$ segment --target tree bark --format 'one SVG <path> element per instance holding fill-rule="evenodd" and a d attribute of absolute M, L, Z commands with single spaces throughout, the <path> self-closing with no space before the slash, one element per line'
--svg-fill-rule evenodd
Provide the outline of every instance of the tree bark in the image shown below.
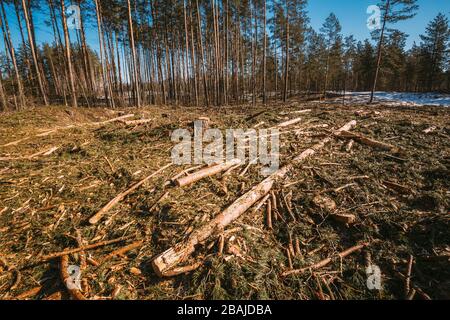
<path fill-rule="evenodd" d="M 137 107 L 141 107 L 141 106 L 140 83 L 138 77 L 138 71 L 136 55 L 136 50 L 135 46 L 134 35 L 132 19 L 131 11 L 130 0 L 127 0 L 128 14 L 128 21 L 130 37 L 130 41 L 132 53 L 133 74 L 134 80 L 134 87 L 136 98 L 136 105 Z"/>
<path fill-rule="evenodd" d="M 66 8 L 65 7 L 65 1 L 61 0 L 61 15 L 64 34 L 65 42 L 65 49 L 66 61 L 68 65 L 69 81 L 71 91 L 72 103 L 72 107 L 76 108 L 78 105 L 77 99 L 77 95 L 74 80 L 74 71 L 73 69 L 70 48 L 70 42 L 68 29 L 66 17 L 65 12 Z"/>
<path fill-rule="evenodd" d="M 267 4 L 266 0 L 264 0 L 263 11 L 264 18 L 263 31 L 263 70 L 262 89 L 263 99 L 263 103 L 265 106 L 267 102 L 266 89 L 267 91 L 266 84 L 266 75 L 267 55 L 267 34 L 266 27 L 267 29 L 266 22 L 267 24 L 266 8 Z"/>
<path fill-rule="evenodd" d="M 383 24 L 381 33 L 378 45 L 377 58 L 377 62 L 374 79 L 370 97 L 370 99 L 369 103 L 372 103 L 374 99 L 374 95 L 376 88 L 382 57 L 382 51 L 383 47 L 384 35 L 386 24 L 389 13 L 390 4 L 390 0 L 387 0 L 386 8 L 385 10 Z"/>
<path fill-rule="evenodd" d="M 289 33 L 289 15 L 288 0 L 285 1 L 286 9 L 286 41 L 285 50 L 286 48 L 285 55 L 285 68 L 284 81 L 283 98 L 283 102 L 286 102 L 287 98 L 288 83 L 289 65 L 289 42 L 290 38 Z"/>
<path fill-rule="evenodd" d="M 38 62 L 34 39 L 33 38 L 33 33 L 31 29 L 30 19 L 28 13 L 27 7 L 25 3 L 25 0 L 21 1 L 27 28 L 28 37 L 32 54 L 32 56 L 35 67 L 36 74 L 40 92 L 44 101 L 44 105 L 47 106 L 49 105 L 45 90 L 44 89 L 43 82 Z"/>
<path fill-rule="evenodd" d="M 12 43 L 11 38 L 9 27 L 6 16 L 3 2 L 1 2 L 2 17 L 0 15 L 0 24 L 4 33 L 5 45 L 7 48 L 13 64 L 14 72 L 18 88 L 19 98 L 19 107 L 24 107 L 26 102 L 25 103 L 25 98 L 22 81 L 18 68 L 14 47 Z"/>

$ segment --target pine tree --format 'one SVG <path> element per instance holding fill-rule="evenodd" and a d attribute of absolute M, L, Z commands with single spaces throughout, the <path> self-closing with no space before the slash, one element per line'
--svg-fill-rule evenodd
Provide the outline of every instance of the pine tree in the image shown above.
<path fill-rule="evenodd" d="M 406 79 L 404 77 L 406 65 L 406 55 L 404 50 L 406 43 L 407 35 L 404 33 L 396 30 L 388 35 L 384 49 L 385 60 L 383 65 L 380 69 L 380 75 L 379 80 L 380 87 L 384 90 L 390 90 L 399 91 L 404 88 Z"/>
<path fill-rule="evenodd" d="M 436 78 L 441 76 L 448 65 L 447 65 L 450 58 L 450 52 L 448 47 L 450 42 L 450 31 L 449 20 L 440 12 L 427 26 L 425 34 L 420 36 L 422 40 L 421 47 L 426 59 L 422 59 L 426 75 L 426 87 L 429 92 L 435 89 L 441 89 L 439 84 L 436 88 Z"/>
<path fill-rule="evenodd" d="M 325 96 L 330 80 L 333 80 L 332 77 L 338 77 L 340 73 L 339 69 L 342 65 L 341 61 L 342 51 L 342 37 L 340 33 L 342 29 L 339 21 L 333 12 L 326 19 L 320 31 L 325 39 L 326 51 L 326 63 L 325 78 L 323 88 L 323 92 Z"/>
<path fill-rule="evenodd" d="M 371 90 L 371 94 L 369 103 L 372 103 L 374 98 L 374 93 L 376 89 L 380 67 L 381 66 L 384 43 L 385 35 L 388 26 L 414 17 L 419 7 L 417 4 L 417 0 L 382 0 L 378 5 L 383 13 L 382 22 L 382 26 L 381 30 L 377 30 L 380 32 L 375 32 L 375 37 L 378 38 L 377 60 L 376 63 L 375 73 Z"/>

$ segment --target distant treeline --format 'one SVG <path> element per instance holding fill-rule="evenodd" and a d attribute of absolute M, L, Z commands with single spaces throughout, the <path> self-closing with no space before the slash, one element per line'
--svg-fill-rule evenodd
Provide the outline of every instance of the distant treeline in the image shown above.
<path fill-rule="evenodd" d="M 332 12 L 318 31 L 310 27 L 305 0 L 71 0 L 1 0 L 0 23 L 4 47 L 0 49 L 0 108 L 4 110 L 20 109 L 34 104 L 101 105 L 115 106 L 153 104 L 174 104 L 215 106 L 247 102 L 264 103 L 277 99 L 284 100 L 300 93 L 324 94 L 328 91 L 373 91 L 450 92 L 450 35 L 449 20 L 442 12 L 425 26 L 420 41 L 407 50 L 405 46 L 408 35 L 395 29 L 396 24 L 408 19 L 413 19 L 419 8 L 415 0 L 380 0 L 380 27 L 372 33 L 372 40 L 356 41 L 353 36 L 342 35 L 340 22 Z M 36 45 L 36 19 L 46 16 L 46 31 L 52 34 L 52 43 Z M 98 34 L 95 53 L 87 40 L 87 34 Z M 68 12 L 67 5 L 77 5 L 80 9 L 79 20 L 75 11 Z M 79 27 L 75 31 L 69 30 L 74 20 Z M 11 38 L 12 28 L 20 37 Z"/>

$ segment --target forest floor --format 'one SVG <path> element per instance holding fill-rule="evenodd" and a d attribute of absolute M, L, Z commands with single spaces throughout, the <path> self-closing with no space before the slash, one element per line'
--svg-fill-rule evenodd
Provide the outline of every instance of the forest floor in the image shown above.
<path fill-rule="evenodd" d="M 291 101 L 287 104 L 214 108 L 148 107 L 137 109 L 110 110 L 99 108 L 74 110 L 62 107 L 39 108 L 0 115 L 0 299 L 66 299 L 81 293 L 86 299 L 405 299 L 450 299 L 450 109 L 438 107 L 343 106 Z M 273 229 L 267 228 L 266 206 L 249 210 L 225 229 L 221 236 L 208 239 L 186 264 L 202 263 L 194 270 L 174 277 L 161 278 L 154 273 L 151 264 L 152 258 L 179 242 L 197 228 L 205 224 L 263 178 L 257 164 L 241 175 L 245 165 L 223 176 L 219 174 L 183 188 L 164 183 L 190 166 L 172 166 L 154 176 L 108 211 L 98 224 L 92 225 L 87 221 L 111 200 L 137 182 L 171 162 L 171 131 L 180 128 L 189 128 L 198 117 L 209 117 L 213 128 L 268 128 L 286 120 L 301 117 L 302 121 L 288 128 L 281 137 L 280 161 L 285 163 L 352 119 L 358 121 L 352 132 L 399 147 L 400 152 L 383 151 L 357 142 L 350 148 L 348 139 L 335 137 L 325 148 L 293 170 L 273 187 L 275 198 Z M 61 279 L 61 266 L 65 263 L 81 267 L 81 290 L 69 293 Z M 119 241 L 89 249 L 54 259 L 45 255 L 114 239 Z M 321 268 L 286 277 L 281 274 L 289 270 L 307 267 L 328 257 L 334 258 Z M 367 277 L 376 274 L 375 269 L 366 273 L 368 265 L 379 267 L 381 272 L 381 290 L 369 290 Z M 340 260 L 335 254 L 366 241 L 368 246 Z M 135 114 L 125 120 L 152 119 L 147 123 L 101 122 L 127 114 Z M 347 225 L 335 217 L 350 214 L 354 220 Z M 297 113 L 307 108 L 311 112 Z M 219 253 L 222 242 L 225 248 Z"/>

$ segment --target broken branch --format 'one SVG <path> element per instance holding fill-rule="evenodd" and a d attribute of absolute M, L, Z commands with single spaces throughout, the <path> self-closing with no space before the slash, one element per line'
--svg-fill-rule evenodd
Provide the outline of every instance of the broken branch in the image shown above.
<path fill-rule="evenodd" d="M 131 187 L 127 190 L 123 192 L 118 195 L 113 199 L 105 206 L 102 209 L 89 219 L 89 224 L 94 224 L 98 223 L 105 214 L 118 203 L 124 199 L 127 195 L 131 193 L 142 185 L 153 177 L 158 174 L 172 165 L 172 163 L 170 163 L 159 169 Z"/>
<path fill-rule="evenodd" d="M 292 275 L 298 275 L 303 273 L 306 271 L 311 270 L 315 270 L 323 267 L 327 265 L 333 261 L 333 257 L 329 257 L 317 263 L 307 267 L 301 269 L 291 270 L 283 273 L 282 276 L 284 277 Z M 362 243 L 364 244 L 357 245 L 337 254 L 336 257 L 338 257 L 342 259 L 357 251 L 361 250 L 362 248 L 366 247 L 370 244 L 368 243 Z"/>

